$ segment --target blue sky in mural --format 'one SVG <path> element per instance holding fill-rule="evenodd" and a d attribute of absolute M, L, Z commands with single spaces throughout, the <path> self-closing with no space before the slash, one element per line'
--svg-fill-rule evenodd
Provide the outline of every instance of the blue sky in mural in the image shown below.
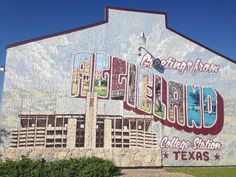
<path fill-rule="evenodd" d="M 107 0 L 42 0 L 38 1 L 26 0 L 0 0 L 0 65 L 5 65 L 5 59 L 6 55 L 5 46 L 16 42 L 45 35 L 93 23 L 104 19 L 104 8 L 108 6 L 130 8 L 166 12 L 168 15 L 168 25 L 172 28 L 181 33 L 235 60 L 236 60 L 236 7 L 236 0 L 197 0 L 199 1 L 191 0 Z M 4 73 L 0 73 L 0 97 L 1 99 Z"/>

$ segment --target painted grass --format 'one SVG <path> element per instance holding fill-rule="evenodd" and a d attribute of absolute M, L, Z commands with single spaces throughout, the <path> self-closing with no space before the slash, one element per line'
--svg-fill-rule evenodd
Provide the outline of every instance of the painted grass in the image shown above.
<path fill-rule="evenodd" d="M 171 172 L 181 172 L 187 174 L 192 175 L 196 177 L 236 177 L 236 167 L 199 167 L 189 168 L 182 167 L 178 168 L 165 168 L 166 171 Z"/>

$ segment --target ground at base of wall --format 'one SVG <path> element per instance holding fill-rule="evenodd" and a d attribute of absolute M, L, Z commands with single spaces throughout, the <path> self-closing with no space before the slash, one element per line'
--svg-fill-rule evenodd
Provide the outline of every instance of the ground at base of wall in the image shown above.
<path fill-rule="evenodd" d="M 181 173 L 172 172 L 168 172 L 163 169 L 159 168 L 155 169 L 122 169 L 122 175 L 119 177 L 193 177 L 193 176 Z"/>
<path fill-rule="evenodd" d="M 188 175 L 193 175 L 195 177 L 235 177 L 236 175 L 236 166 L 227 166 L 223 167 L 166 167 L 165 170 L 169 172 L 181 173 L 190 174 Z"/>

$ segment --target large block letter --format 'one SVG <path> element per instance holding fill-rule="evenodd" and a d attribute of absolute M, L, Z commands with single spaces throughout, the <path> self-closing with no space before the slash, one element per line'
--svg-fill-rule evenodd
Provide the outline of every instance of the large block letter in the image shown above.
<path fill-rule="evenodd" d="M 74 56 L 73 70 L 72 74 L 72 78 L 71 95 L 74 96 L 85 97 L 88 91 L 89 92 L 90 90 L 90 86 L 92 71 L 92 62 L 93 54 L 89 53 L 79 53 Z"/>
<path fill-rule="evenodd" d="M 127 65 L 126 61 L 120 59 L 115 57 L 113 57 L 112 62 L 112 80 L 111 97 L 113 99 L 124 100 L 126 86 L 127 76 Z"/>
<path fill-rule="evenodd" d="M 134 107 L 136 104 L 136 89 L 137 73 L 137 69 L 135 64 L 129 63 L 129 68 L 128 83 L 127 99 L 128 104 Z"/>
<path fill-rule="evenodd" d="M 183 94 L 183 84 L 177 83 L 173 81 L 169 81 L 168 85 L 169 90 L 168 95 L 169 95 L 168 100 L 169 105 L 168 116 L 169 121 L 174 123 L 174 122 L 178 121 L 176 122 L 183 125 L 184 123 L 185 125 L 184 112 L 184 104 L 183 99 L 184 101 Z"/>
<path fill-rule="evenodd" d="M 206 87 L 208 88 L 203 88 L 203 94 L 204 110 L 204 127 L 210 127 L 214 126 L 214 125 L 216 121 L 216 115 L 217 111 L 216 104 L 216 93 L 212 88 Z"/>
<path fill-rule="evenodd" d="M 98 53 L 95 56 L 95 71 L 94 82 L 94 86 L 93 90 L 96 92 L 97 92 L 98 97 L 107 98 L 109 94 L 109 70 L 110 56 L 104 54 Z"/>
<path fill-rule="evenodd" d="M 201 91 L 200 87 L 195 87 L 195 88 L 191 86 L 187 86 L 187 121 L 188 119 L 187 123 L 189 127 L 193 127 L 200 128 L 202 126 L 201 111 Z"/>
<path fill-rule="evenodd" d="M 138 80 L 139 85 L 138 88 L 138 107 L 142 110 L 149 113 L 152 109 L 152 99 L 150 99 L 152 96 L 152 88 L 151 90 L 152 82 L 152 74 L 148 72 L 141 68 L 139 69 Z"/>

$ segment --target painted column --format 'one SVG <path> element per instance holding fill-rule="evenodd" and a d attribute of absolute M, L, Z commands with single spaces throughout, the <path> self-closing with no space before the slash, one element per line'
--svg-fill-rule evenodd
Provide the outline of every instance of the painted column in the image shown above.
<path fill-rule="evenodd" d="M 112 133 L 111 120 L 110 118 L 105 118 L 104 121 L 104 148 L 111 148 L 112 140 L 111 131 Z"/>
<path fill-rule="evenodd" d="M 75 118 L 68 118 L 68 122 L 67 133 L 67 148 L 71 148 L 69 149 L 75 148 L 76 138 L 76 133 L 77 119 Z"/>
<path fill-rule="evenodd" d="M 85 147 L 88 148 L 95 148 L 96 146 L 96 131 L 97 113 L 97 93 L 88 93 L 87 96 L 86 103 L 86 107 L 85 124 Z"/>

